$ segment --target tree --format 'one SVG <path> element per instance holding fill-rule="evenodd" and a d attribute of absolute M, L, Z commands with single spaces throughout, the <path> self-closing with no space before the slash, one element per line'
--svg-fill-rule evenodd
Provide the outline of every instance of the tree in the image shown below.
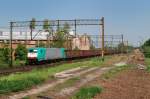
<path fill-rule="evenodd" d="M 55 35 L 55 40 L 52 45 L 52 47 L 58 47 L 59 48 L 64 47 L 63 44 L 64 46 L 65 40 L 65 35 L 64 31 L 60 30 L 56 32 Z"/>
<path fill-rule="evenodd" d="M 33 18 L 32 19 L 30 22 L 30 29 L 35 29 L 35 26 L 36 20 L 37 19 Z"/>
<path fill-rule="evenodd" d="M 45 47 L 47 45 L 41 41 L 37 41 L 36 43 L 36 47 Z"/>
<path fill-rule="evenodd" d="M 66 41 L 67 40 L 68 40 L 69 35 L 69 31 L 70 27 L 69 24 L 65 23 L 64 26 L 64 27 L 57 29 L 56 33 L 55 34 L 55 42 L 53 42 L 52 47 L 58 47 L 59 48 L 64 47 L 64 45 Z"/>
<path fill-rule="evenodd" d="M 92 43 L 90 46 L 90 50 L 95 50 L 96 49 L 94 45 Z"/>
<path fill-rule="evenodd" d="M 126 51 L 125 50 L 125 48 L 124 50 L 125 46 L 124 43 L 119 43 L 118 46 L 118 50 L 122 52 Z"/>
<path fill-rule="evenodd" d="M 48 19 L 45 19 L 43 24 L 43 28 L 45 31 L 49 31 L 50 27 L 50 23 Z"/>
<path fill-rule="evenodd" d="M 3 48 L 1 49 L 2 51 L 2 59 L 4 62 L 9 64 L 10 62 L 10 49 L 8 45 L 9 44 L 3 44 Z"/>
<path fill-rule="evenodd" d="M 27 54 L 27 50 L 25 46 L 21 44 L 19 44 L 15 50 L 15 59 L 22 60 L 26 60 Z"/>
<path fill-rule="evenodd" d="M 43 23 L 43 28 L 45 32 L 48 32 L 47 37 L 47 41 L 48 41 L 46 45 L 47 45 L 48 48 L 50 45 L 49 37 L 54 35 L 52 35 L 53 33 L 53 31 L 51 30 L 53 30 L 51 26 L 50 25 L 50 21 L 47 19 L 45 19 Z"/>
<path fill-rule="evenodd" d="M 3 48 L 3 58 L 4 62 L 9 63 L 10 63 L 10 49 L 8 47 L 4 47 L 6 48 Z"/>
<path fill-rule="evenodd" d="M 68 23 L 65 23 L 63 29 L 64 32 L 67 37 L 69 34 L 70 27 Z"/>
<path fill-rule="evenodd" d="M 143 46 L 150 46 L 150 39 L 148 39 L 148 40 L 144 42 Z"/>
<path fill-rule="evenodd" d="M 144 53 L 145 57 L 150 57 L 150 39 L 148 39 L 148 40 L 144 42 L 144 43 L 141 47 Z"/>
<path fill-rule="evenodd" d="M 31 33 L 30 31 L 31 39 L 32 41 L 32 33 L 34 28 L 35 30 L 36 20 L 37 19 L 33 18 L 32 19 L 30 22 L 30 27 Z"/>

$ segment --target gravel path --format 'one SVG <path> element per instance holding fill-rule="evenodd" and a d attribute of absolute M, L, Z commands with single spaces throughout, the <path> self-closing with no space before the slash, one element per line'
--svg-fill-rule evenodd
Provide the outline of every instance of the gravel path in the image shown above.
<path fill-rule="evenodd" d="M 33 89 L 20 93 L 10 96 L 9 95 L 9 99 L 18 99 L 28 96 L 35 94 L 37 94 L 47 90 L 50 88 L 62 83 L 69 79 L 73 77 L 79 76 L 88 72 L 90 72 L 98 69 L 98 67 L 93 67 L 95 68 L 92 68 L 79 72 L 74 73 L 74 75 L 68 76 L 65 78 L 58 79 L 57 81 L 49 83 L 50 84 L 46 84 L 42 86 L 36 87 L 38 88 Z"/>
<path fill-rule="evenodd" d="M 28 96 L 41 93 L 42 92 L 44 92 L 49 89 L 59 84 L 63 83 L 67 80 L 71 78 L 80 76 L 81 75 L 86 74 L 84 78 L 84 80 L 83 78 L 77 86 L 74 86 L 60 90 L 58 93 L 51 95 L 56 97 L 53 97 L 53 99 L 66 99 L 66 96 L 70 96 L 71 94 L 82 86 L 90 81 L 91 81 L 98 77 L 105 72 L 115 67 L 115 66 L 112 67 L 102 67 L 104 68 L 96 67 L 92 68 L 78 72 L 77 71 L 74 75 L 68 76 L 65 77 L 67 78 L 61 78 L 56 81 L 49 84 L 48 84 L 41 86 L 37 87 L 39 88 L 32 89 L 28 91 L 20 93 L 15 95 L 9 96 L 9 99 L 18 99 Z M 87 74 L 88 73 L 90 74 Z"/>

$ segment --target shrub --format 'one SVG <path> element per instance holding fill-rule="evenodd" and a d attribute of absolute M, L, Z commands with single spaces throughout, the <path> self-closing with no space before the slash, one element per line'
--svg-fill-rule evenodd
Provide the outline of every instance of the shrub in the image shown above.
<path fill-rule="evenodd" d="M 15 52 L 15 58 L 19 60 L 26 60 L 27 53 L 27 49 L 26 49 L 25 45 L 19 44 L 16 49 Z"/>
<path fill-rule="evenodd" d="M 78 91 L 72 99 L 92 99 L 94 96 L 102 91 L 102 88 L 98 86 L 91 86 L 93 87 L 88 87 L 82 88 Z"/>
<path fill-rule="evenodd" d="M 143 51 L 144 51 L 144 53 L 145 57 L 149 57 L 150 59 L 150 39 L 146 40 L 148 41 L 145 41 L 143 45 L 141 46 Z"/>
<path fill-rule="evenodd" d="M 2 55 L 3 55 L 2 59 L 5 63 L 9 63 L 10 61 L 10 49 L 8 47 L 4 47 L 2 51 Z"/>
<path fill-rule="evenodd" d="M 5 78 L 0 80 L 1 84 L 0 82 L 0 94 L 5 93 L 11 92 L 15 92 L 29 88 L 30 88 L 34 85 L 36 85 L 42 83 L 45 79 L 46 81 L 46 77 L 42 76 L 39 75 L 41 74 L 35 74 L 37 75 L 33 74 L 26 75 L 22 74 L 22 76 L 16 75 L 18 76 L 13 75 L 6 79 Z"/>

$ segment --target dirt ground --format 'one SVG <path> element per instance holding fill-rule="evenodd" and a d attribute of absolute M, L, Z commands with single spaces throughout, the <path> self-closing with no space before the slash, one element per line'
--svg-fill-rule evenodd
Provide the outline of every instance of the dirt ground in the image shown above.
<path fill-rule="evenodd" d="M 147 71 L 136 69 L 135 68 L 133 69 L 124 71 L 117 75 L 115 78 L 108 80 L 97 79 L 90 83 L 95 83 L 96 85 L 98 84 L 104 88 L 103 92 L 95 96 L 94 99 L 150 99 L 150 73 L 145 72 Z"/>
<path fill-rule="evenodd" d="M 106 68 L 104 67 L 110 68 L 115 67 L 111 65 L 117 63 L 118 63 L 118 62 L 127 60 L 127 59 L 126 55 L 114 55 L 113 58 L 111 58 L 107 61 L 100 67 L 95 67 L 98 68 L 100 69 L 94 69 L 96 70 L 90 72 L 86 74 L 86 73 L 81 75 L 83 75 L 83 79 L 80 74 L 79 78 L 81 79 L 81 82 L 76 81 L 75 80 L 73 85 L 71 88 L 70 83 L 69 86 L 68 85 L 68 84 L 62 84 L 64 85 L 59 84 L 55 81 L 47 84 L 43 84 L 43 86 L 39 86 L 38 88 L 34 88 L 30 90 L 23 92 L 18 93 L 16 94 L 12 94 L 12 96 L 8 96 L 12 99 L 15 99 L 28 96 L 31 98 L 29 99 L 37 99 L 37 95 L 38 97 L 39 95 L 51 97 L 55 99 L 62 99 L 62 96 L 66 97 L 63 99 L 67 99 L 69 95 L 70 97 L 74 91 L 75 90 L 79 89 L 82 86 L 88 82 L 88 80 L 92 81 L 90 80 L 96 77 L 94 76 L 100 76 L 101 72 L 104 71 L 105 71 L 105 69 L 103 70 L 102 71 L 101 68 Z M 57 82 L 65 83 L 62 81 L 65 81 L 65 78 L 59 78 L 56 80 L 60 80 Z M 50 88 L 56 85 L 57 87 L 56 88 L 57 89 L 59 88 L 58 92 L 57 90 L 53 90 L 53 88 Z M 86 68 L 85 70 L 76 72 L 77 73 L 88 71 L 88 67 L 86 71 Z M 59 85 L 63 86 L 63 88 L 60 88 L 58 87 Z M 69 91 L 69 94 L 68 91 L 68 86 L 69 88 L 69 90 L 72 90 L 72 91 Z M 63 95 L 57 94 L 59 93 L 63 93 Z M 78 75 L 74 73 L 73 75 L 76 76 Z M 98 70 L 101 69 L 99 70 L 101 71 L 96 72 L 94 72 Z M 95 68 L 90 68 L 93 69 Z M 58 86 L 57 85 L 55 84 L 58 84 Z M 66 91 L 67 89 L 67 93 Z M 89 74 L 91 75 L 88 75 Z M 88 77 L 85 77 L 86 76 Z"/>
<path fill-rule="evenodd" d="M 31 99 L 41 99 L 36 96 L 47 96 L 42 99 L 49 99 L 47 97 L 54 99 L 69 99 L 77 90 L 83 86 L 98 85 L 103 87 L 103 92 L 95 96 L 94 99 L 150 99 L 150 73 L 147 73 L 145 70 L 136 68 L 128 69 L 130 70 L 125 70 L 117 74 L 116 76 L 106 80 L 100 76 L 103 72 L 101 71 L 105 71 L 106 73 L 106 69 L 108 69 L 115 66 L 114 64 L 118 63 L 123 62 L 135 65 L 140 64 L 144 65 L 144 60 L 143 56 L 139 51 L 135 51 L 134 53 L 128 56 L 129 55 L 116 55 L 112 57 L 114 58 L 107 61 L 107 62 L 103 64 L 103 65 L 99 70 L 93 71 L 88 73 L 81 76 L 80 74 L 79 78 L 81 79 L 76 80 L 71 84 L 67 83 L 61 84 L 63 85 L 59 84 L 55 87 L 40 93 L 29 96 L 30 98 Z M 103 67 L 106 68 L 104 70 L 102 70 L 100 69 Z"/>
<path fill-rule="evenodd" d="M 55 92 L 54 90 L 50 90 L 46 92 L 40 94 L 38 94 L 43 96 L 56 97 L 53 99 L 69 99 L 80 87 L 85 86 L 98 85 L 103 87 L 103 89 L 102 93 L 98 94 L 93 98 L 96 99 L 150 99 L 150 73 L 147 72 L 143 69 L 141 69 L 137 68 L 138 64 L 142 65 L 143 67 L 144 63 L 144 57 L 142 53 L 137 49 L 132 54 L 128 56 L 128 58 L 127 60 L 127 56 L 115 57 L 113 57 L 113 60 L 107 61 L 107 63 L 103 65 L 110 66 L 115 63 L 122 62 L 126 62 L 131 65 L 131 64 L 136 66 L 136 67 L 125 70 L 119 73 L 115 76 L 107 80 L 103 78 L 101 78 L 100 74 L 94 74 L 94 72 L 93 71 L 92 76 L 96 75 L 100 75 L 95 79 L 94 79 L 91 81 L 85 81 L 88 83 L 81 84 L 80 80 L 79 82 L 78 80 L 74 85 L 73 83 L 73 87 L 71 87 L 67 88 L 67 92 L 70 94 L 64 94 L 63 92 L 63 95 L 59 94 L 55 94 L 58 92 L 59 93 L 61 92 L 61 88 L 59 91 Z M 83 76 L 88 76 L 84 78 L 80 77 L 80 79 L 90 78 L 90 76 L 86 75 Z M 36 98 L 34 97 L 36 96 L 31 96 L 32 99 Z M 73 89 L 77 90 L 73 92 L 72 88 Z M 72 90 L 68 90 L 69 88 Z M 82 84 L 81 85 L 81 86 L 78 85 Z M 85 82 L 84 80 L 83 82 Z M 64 92 L 66 93 L 66 91 Z"/>

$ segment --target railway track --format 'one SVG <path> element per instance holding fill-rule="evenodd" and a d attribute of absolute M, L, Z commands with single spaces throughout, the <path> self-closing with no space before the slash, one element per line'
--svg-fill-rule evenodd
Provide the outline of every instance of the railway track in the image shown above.
<path fill-rule="evenodd" d="M 26 72 L 30 71 L 34 69 L 38 69 L 52 67 L 62 64 L 67 63 L 79 62 L 91 59 L 92 58 L 94 57 L 85 57 L 84 58 L 82 57 L 83 58 L 78 59 L 80 58 L 75 59 L 67 60 L 64 61 L 64 60 L 57 62 L 59 61 L 51 62 L 53 63 L 48 63 L 36 65 L 26 65 L 12 68 L 6 69 L 0 69 L 0 76 L 8 75 L 14 73 L 19 73 Z M 108 54 L 111 55 L 115 55 L 113 54 Z M 95 56 L 95 57 L 99 57 L 100 56 Z M 108 56 L 107 54 L 106 56 Z"/>
<path fill-rule="evenodd" d="M 7 75 L 14 73 L 17 73 L 26 72 L 30 71 L 34 69 L 38 69 L 52 67 L 62 64 L 67 63 L 79 62 L 88 60 L 91 58 L 81 58 L 83 59 L 78 59 L 63 61 L 55 62 L 43 64 L 39 65 L 41 64 L 37 65 L 26 65 L 12 68 L 6 69 L 1 69 L 0 72 L 0 76 Z"/>

